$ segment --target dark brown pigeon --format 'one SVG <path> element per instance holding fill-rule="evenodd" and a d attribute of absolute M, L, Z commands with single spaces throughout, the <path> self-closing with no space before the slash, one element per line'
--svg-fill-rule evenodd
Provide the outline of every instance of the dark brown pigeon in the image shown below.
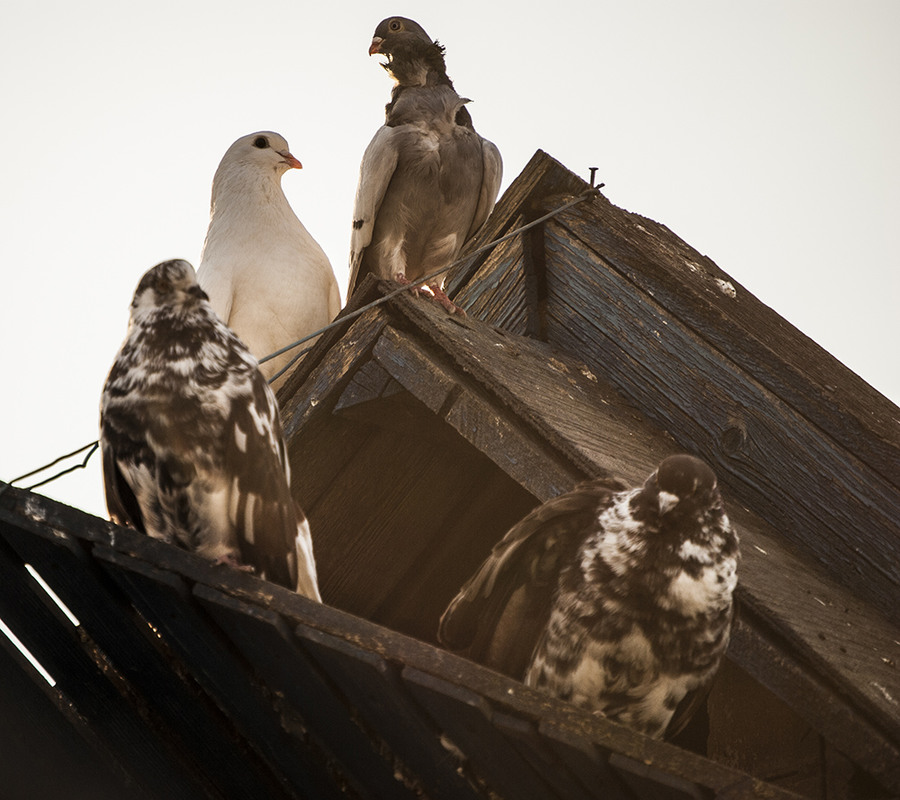
<path fill-rule="evenodd" d="M 502 160 L 496 146 L 476 133 L 465 105 L 470 101 L 457 95 L 445 69 L 443 47 L 429 37 L 417 22 L 394 16 L 378 24 L 369 52 L 387 56 L 384 66 L 396 82 L 386 113 L 386 120 L 364 152 L 354 210 L 348 295 L 352 295 L 366 274 L 415 284 L 423 277 L 453 262 L 466 241 L 480 228 L 494 206 L 502 176 Z M 454 308 L 442 291 L 443 275 L 428 281 L 431 291 L 450 311 Z"/>
<path fill-rule="evenodd" d="M 679 454 L 663 461 L 642 487 L 630 490 L 616 480 L 589 481 L 535 509 L 509 531 L 443 614 L 438 635 L 444 644 L 535 688 L 626 725 L 651 737 L 675 736 L 703 700 L 728 644 L 733 611 L 732 595 L 737 581 L 738 539 L 724 511 L 715 476 L 705 462 Z"/>
<path fill-rule="evenodd" d="M 113 364 L 102 393 L 100 435 L 107 506 L 113 521 L 190 550 L 215 562 L 254 568 L 260 576 L 320 601 L 308 522 L 290 494 L 286 449 L 276 400 L 248 349 L 217 316 L 197 282 L 193 267 L 183 259 L 160 263 L 143 276 L 133 298 L 128 332 Z"/>

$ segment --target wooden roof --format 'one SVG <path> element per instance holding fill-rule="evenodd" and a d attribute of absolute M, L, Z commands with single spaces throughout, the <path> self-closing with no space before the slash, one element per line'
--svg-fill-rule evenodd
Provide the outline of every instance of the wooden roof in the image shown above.
<path fill-rule="evenodd" d="M 436 798 L 609 798 L 613 800 L 711 798 L 791 798 L 791 794 L 673 746 L 657 742 L 536 693 L 517 683 L 431 646 L 242 573 L 213 565 L 195 556 L 48 499 L 0 483 L 0 615 L 58 683 L 51 688 L 3 637 L 0 724 L 4 756 L 0 761 L 4 800 L 55 798 L 194 800 L 198 798 L 411 798 L 423 795 Z M 75 628 L 25 568 L 30 563 L 79 620 Z"/>
<path fill-rule="evenodd" d="M 51 689 L 2 635 L 0 655 L 11 678 L 0 689 L 0 744 L 16 757 L 0 760 L 0 783 L 13 799 L 35 796 L 35 780 L 53 796 L 118 797 L 438 797 L 779 798 L 793 795 L 732 768 L 594 717 L 435 647 L 437 619 L 448 601 L 505 531 L 531 508 L 586 477 L 609 473 L 636 484 L 671 452 L 691 451 L 714 464 L 742 541 L 739 607 L 728 663 L 772 693 L 888 791 L 900 795 L 900 646 L 898 582 L 898 410 L 661 225 L 616 208 L 599 195 L 461 265 L 447 286 L 470 314 L 465 320 L 405 291 L 326 333 L 278 392 L 292 461 L 293 491 L 310 517 L 325 607 L 28 492 L 0 486 L 0 615 L 59 682 Z M 471 249 L 546 213 L 588 187 L 544 153 L 538 153 L 506 193 Z M 31 563 L 81 621 L 74 628 L 24 569 Z M 370 279 L 351 307 L 382 299 L 387 287 Z M 48 751 L 59 768 L 45 769 Z"/>
<path fill-rule="evenodd" d="M 522 511 L 567 489 L 585 477 L 609 472 L 636 484 L 679 446 L 589 367 L 543 342 L 513 335 L 475 320 L 449 316 L 432 302 L 403 294 L 371 310 L 322 341 L 280 394 L 291 454 L 296 493 L 311 518 L 325 601 L 426 641 L 434 641 L 438 616 L 460 586 Z M 792 546 L 782 534 L 739 501 L 732 474 L 722 479 L 727 507 L 743 538 L 739 593 L 741 612 L 729 657 L 784 700 L 846 754 L 891 786 L 900 786 L 900 717 L 896 714 L 900 680 L 896 667 L 900 633 L 879 611 L 836 582 L 810 555 Z M 379 296 L 377 286 L 357 306 Z"/>
<path fill-rule="evenodd" d="M 618 208 L 601 195 L 571 208 L 522 236 L 461 266 L 448 282 L 449 294 L 473 316 L 518 333 L 536 336 L 581 359 L 686 449 L 709 459 L 721 476 L 727 475 L 738 498 L 828 569 L 830 574 L 898 624 L 900 617 L 900 409 L 760 301 L 716 265 L 659 223 Z M 469 251 L 587 191 L 589 185 L 539 150 L 498 204 Z"/>

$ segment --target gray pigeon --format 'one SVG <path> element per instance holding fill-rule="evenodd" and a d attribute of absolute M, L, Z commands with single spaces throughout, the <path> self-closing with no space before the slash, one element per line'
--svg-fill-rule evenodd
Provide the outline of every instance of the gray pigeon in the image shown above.
<path fill-rule="evenodd" d="M 386 113 L 386 124 L 378 130 L 364 153 L 354 208 L 348 295 L 352 295 L 366 274 L 416 284 L 419 279 L 453 262 L 466 241 L 478 231 L 494 206 L 502 176 L 502 159 L 496 146 L 475 132 L 464 99 L 457 94 L 445 70 L 443 47 L 429 37 L 416 22 L 395 16 L 378 24 L 368 53 L 385 55 L 388 61 L 383 65 L 396 82 Z M 450 310 L 455 308 L 442 292 L 443 275 L 428 281 L 432 293 Z"/>
<path fill-rule="evenodd" d="M 210 221 L 197 274 L 200 285 L 209 296 L 213 309 L 239 336 L 258 360 L 329 324 L 340 310 L 339 288 L 326 254 L 293 212 L 281 187 L 281 177 L 290 169 L 302 166 L 290 152 L 286 140 L 276 132 L 260 131 L 239 138 L 226 150 L 212 182 Z M 287 364 L 295 353 L 289 352 L 262 365 L 263 374 L 269 379 Z"/>
<path fill-rule="evenodd" d="M 218 563 L 254 568 L 262 577 L 320 601 L 308 521 L 291 496 L 289 466 L 277 404 L 251 353 L 213 311 L 188 262 L 176 260 L 161 263 L 144 274 L 133 297 L 128 333 L 113 364 L 102 393 L 100 439 L 107 506 L 113 521 L 189 550 Z"/>
<path fill-rule="evenodd" d="M 665 459 L 641 487 L 632 490 L 615 480 L 592 480 L 536 508 L 506 534 L 448 607 L 441 619 L 439 638 L 446 645 L 542 691 L 656 737 L 676 735 L 703 700 L 729 642 L 738 556 L 738 540 L 724 511 L 713 471 L 703 462 L 690 456 L 678 455 Z"/>

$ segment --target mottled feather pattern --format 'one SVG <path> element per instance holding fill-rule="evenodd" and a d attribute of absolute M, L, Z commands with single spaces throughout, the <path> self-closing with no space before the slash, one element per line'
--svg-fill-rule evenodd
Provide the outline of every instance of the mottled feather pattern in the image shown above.
<path fill-rule="evenodd" d="M 318 599 L 308 526 L 289 492 L 289 468 L 277 404 L 251 353 L 212 310 L 186 261 L 160 263 L 146 274 L 136 290 L 128 333 L 109 374 L 101 401 L 101 441 L 108 506 L 113 520 L 216 561 L 251 564 L 262 576 Z"/>
<path fill-rule="evenodd" d="M 732 596 L 737 580 L 738 540 L 726 515 L 711 469 L 690 456 L 675 456 L 663 462 L 641 488 L 612 491 L 601 483 L 592 496 L 585 485 L 538 508 L 511 530 L 443 614 L 439 636 L 445 644 L 523 680 L 528 685 L 625 724 L 652 737 L 671 736 L 683 726 L 702 699 L 727 647 L 733 613 Z M 523 661 L 522 652 L 530 645 L 530 655 Z"/>

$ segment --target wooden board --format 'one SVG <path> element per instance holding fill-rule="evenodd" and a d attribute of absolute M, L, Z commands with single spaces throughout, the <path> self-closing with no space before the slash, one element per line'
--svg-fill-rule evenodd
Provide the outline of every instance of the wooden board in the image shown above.
<path fill-rule="evenodd" d="M 262 688 L 236 660 L 223 638 L 207 624 L 190 602 L 190 586 L 181 576 L 123 555 L 103 545 L 96 545 L 95 552 L 102 564 L 144 617 L 160 634 L 181 662 L 210 698 L 233 723 L 247 745 L 242 761 L 251 767 L 254 779 L 248 782 L 254 795 L 273 798 L 298 796 L 293 787 L 302 787 L 309 792 L 315 787 L 294 743 L 283 729 L 274 710 L 265 702 Z"/>
<path fill-rule="evenodd" d="M 738 495 L 785 534 L 809 549 L 840 581 L 873 602 L 886 616 L 900 621 L 897 600 L 900 579 L 900 410 L 661 224 L 615 207 L 601 195 L 571 208 L 544 225 L 541 239 L 528 233 L 520 262 L 489 254 L 453 273 L 450 295 L 480 298 L 490 293 L 482 281 L 498 284 L 527 278 L 532 270 L 545 268 L 546 300 L 536 311 L 546 318 L 528 325 L 568 352 L 587 361 L 592 372 L 608 377 L 627 398 L 674 436 L 681 448 L 700 453 L 734 477 Z M 540 150 L 502 198 L 480 236 L 487 241 L 539 214 L 560 207 L 560 193 L 576 196 L 588 185 Z M 473 315 L 503 325 L 510 310 L 499 302 L 473 306 Z M 527 253 L 528 248 L 541 248 L 544 253 Z"/>
<path fill-rule="evenodd" d="M 368 728 L 378 732 L 395 754 L 403 754 L 397 769 L 415 776 L 435 799 L 460 800 L 480 797 L 480 793 L 459 774 L 453 760 L 440 740 L 440 732 L 412 701 L 401 681 L 398 667 L 376 653 L 361 652 L 343 639 L 301 624 L 296 632 L 304 647 L 320 665 L 322 669 L 340 688 L 360 714 Z"/>
<path fill-rule="evenodd" d="M 682 447 L 702 454 L 727 476 L 739 497 L 796 543 L 805 547 L 843 582 L 873 600 L 884 613 L 900 618 L 895 600 L 900 582 L 900 492 L 787 403 L 720 352 L 708 346 L 699 334 L 649 296 L 635 290 L 615 269 L 604 268 L 597 255 L 557 226 L 548 226 L 549 257 L 558 265 L 549 271 L 548 336 L 565 350 L 583 352 L 592 369 L 599 371 L 674 436 Z"/>
<path fill-rule="evenodd" d="M 47 691 L 33 679 L 26 661 L 4 636 L 0 634 L 0 758 L 0 784 L 4 800 L 33 800 L 37 798 L 67 798 L 71 800 L 95 800 L 99 798 L 128 797 L 137 800 L 149 800 L 150 796 L 135 782 L 105 748 L 95 742 L 83 723 L 71 716 L 64 722 L 53 690 L 45 684 Z"/>
<path fill-rule="evenodd" d="M 199 708 L 184 712 L 227 723 L 235 742 L 233 772 L 246 769 L 253 779 L 241 796 L 290 797 L 405 797 L 423 790 L 433 796 L 489 797 L 488 783 L 496 782 L 524 797 L 535 796 L 535 786 L 547 787 L 551 796 L 567 796 L 569 789 L 593 790 L 592 776 L 619 789 L 627 784 L 609 758 L 612 752 L 659 770 L 644 777 L 672 797 L 671 786 L 690 784 L 715 790 L 743 784 L 753 789 L 733 797 L 754 797 L 764 787 L 772 798 L 790 797 L 734 771 L 589 715 L 431 646 L 233 570 L 215 566 L 182 551 L 40 497 L 12 489 L 0 497 L 0 526 L 14 528 L 20 541 L 37 536 L 34 554 L 47 547 L 82 548 L 85 556 L 65 563 L 83 581 L 95 581 L 94 598 L 104 605 L 126 598 L 145 621 L 178 680 L 193 688 L 182 696 Z M 105 671 L 96 671 L 83 637 L 61 634 L 60 619 L 46 609 L 27 582 L 4 581 L 0 588 L 0 611 L 19 627 L 24 618 L 43 620 L 28 643 L 60 675 L 115 758 L 148 789 L 148 797 L 191 796 L 171 779 L 184 767 L 198 797 L 220 797 L 212 777 L 190 772 L 194 759 L 170 751 L 160 720 L 143 716 L 132 692 L 120 692 L 133 636 L 109 637 Z M 86 637 L 108 624 L 112 629 L 129 621 L 123 609 L 117 623 L 94 619 L 85 608 Z M 456 731 L 463 762 L 444 758 L 448 730 Z M 93 709 L 79 692 L 106 699 Z M 528 763 L 541 764 L 533 783 L 521 780 L 534 769 Z M 131 740 L 145 742 L 150 748 L 132 752 Z M 12 559 L 15 553 L 1 540 L 0 551 Z M 4 561 L 4 577 L 14 572 Z M 426 686 L 428 699 L 416 695 Z"/>
<path fill-rule="evenodd" d="M 97 750 L 103 759 L 112 759 L 128 776 L 130 781 L 153 797 L 191 798 L 209 796 L 208 788 L 181 763 L 170 748 L 172 743 L 157 733 L 135 704 L 121 702 L 127 690 L 119 681 L 112 681 L 90 643 L 81 642 L 81 631 L 62 616 L 25 570 L 23 564 L 3 541 L 0 545 L 0 572 L 4 576 L 0 598 L 0 616 L 56 682 L 54 693 L 65 714 L 76 722 L 76 727 Z M 5 533 L 8 523 L 0 523 L 0 532 Z"/>

